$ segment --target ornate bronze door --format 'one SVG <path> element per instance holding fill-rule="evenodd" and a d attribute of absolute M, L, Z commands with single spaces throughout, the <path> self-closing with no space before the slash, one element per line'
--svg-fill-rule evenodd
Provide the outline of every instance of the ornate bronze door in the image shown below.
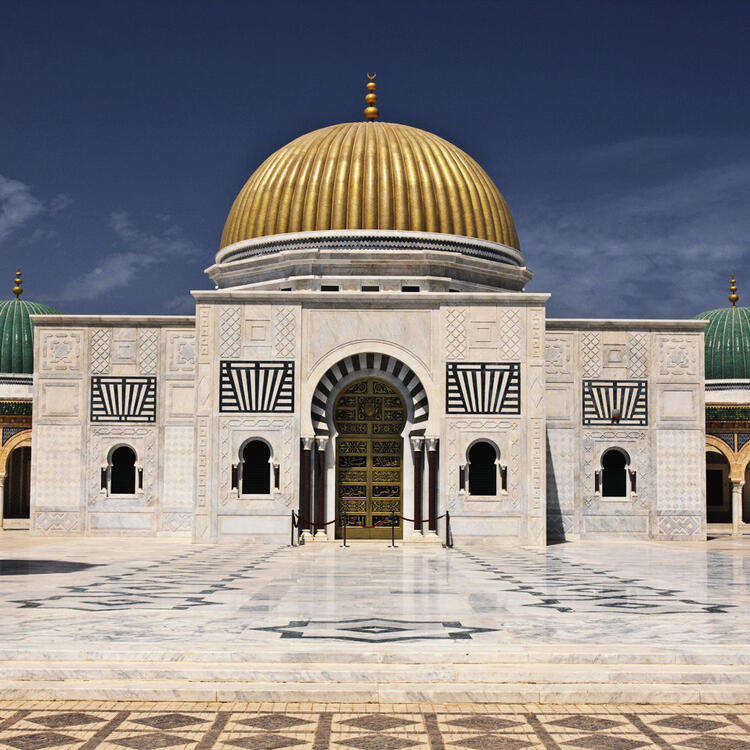
<path fill-rule="evenodd" d="M 333 420 L 338 433 L 336 441 L 336 515 L 348 514 L 347 537 L 354 539 L 368 539 L 391 538 L 391 511 L 403 514 L 403 440 L 401 436 L 406 420 L 406 407 L 403 399 L 395 387 L 379 379 L 369 378 L 353 382 L 344 388 L 334 404 Z M 402 521 L 396 518 L 396 538 L 402 538 Z M 342 537 L 342 520 L 336 524 L 336 538 Z"/>

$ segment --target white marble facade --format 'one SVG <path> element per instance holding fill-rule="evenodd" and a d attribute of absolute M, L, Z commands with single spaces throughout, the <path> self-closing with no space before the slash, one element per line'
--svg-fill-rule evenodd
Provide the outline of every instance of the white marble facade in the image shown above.
<path fill-rule="evenodd" d="M 196 317 L 45 316 L 36 319 L 31 528 L 37 534 L 181 536 L 204 542 L 249 539 L 279 542 L 289 540 L 291 511 L 300 509 L 302 447 L 325 449 L 324 519 L 334 517 L 336 484 L 330 405 L 347 382 L 372 374 L 396 386 L 406 400 L 408 416 L 404 433 L 403 515 L 415 516 L 413 448 L 436 454 L 437 512 L 450 511 L 454 540 L 544 546 L 549 538 L 705 539 L 703 322 L 687 321 L 550 320 L 545 317 L 546 295 L 507 291 L 378 291 L 251 288 L 247 286 L 195 292 Z M 519 407 L 488 410 L 480 404 L 449 405 L 449 367 L 479 364 L 518 365 Z M 275 402 L 222 406 L 222 372 L 232 372 L 233 363 L 285 368 L 286 390 Z M 504 479 L 494 496 L 472 495 L 463 480 L 468 449 L 478 439 L 494 444 Z M 254 437 L 270 446 L 271 491 L 262 495 L 242 495 L 233 475 L 243 445 Z M 118 444 L 134 449 L 139 480 L 135 494 L 120 497 L 109 492 L 105 476 L 108 457 Z M 155 409 L 103 409 L 94 390 L 119 380 L 154 391 Z M 629 479 L 625 497 L 603 497 L 598 479 L 603 454 L 612 447 L 625 452 Z M 418 379 L 427 400 L 420 405 L 410 393 L 409 377 Z M 426 460 L 423 464 L 423 517 L 429 511 Z M 413 527 L 406 523 L 403 537 L 412 538 Z"/>

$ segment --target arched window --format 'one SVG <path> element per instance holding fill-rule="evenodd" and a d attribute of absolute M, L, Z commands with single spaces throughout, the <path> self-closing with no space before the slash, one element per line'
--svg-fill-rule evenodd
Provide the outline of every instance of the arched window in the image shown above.
<path fill-rule="evenodd" d="M 602 456 L 601 462 L 602 468 L 602 497 L 627 497 L 627 471 L 628 457 L 624 452 L 615 448 L 606 451 Z"/>
<path fill-rule="evenodd" d="M 136 455 L 133 449 L 128 446 L 119 446 L 113 450 L 110 456 L 110 494 L 115 495 L 131 495 L 135 494 L 136 488 Z"/>
<path fill-rule="evenodd" d="M 241 453 L 241 491 L 243 495 L 260 494 L 270 494 L 270 458 L 271 454 L 270 447 L 262 440 L 250 440 L 243 447 Z"/>
<path fill-rule="evenodd" d="M 468 463 L 469 495 L 497 495 L 497 449 L 487 441 L 480 441 L 473 444 L 468 451 Z"/>

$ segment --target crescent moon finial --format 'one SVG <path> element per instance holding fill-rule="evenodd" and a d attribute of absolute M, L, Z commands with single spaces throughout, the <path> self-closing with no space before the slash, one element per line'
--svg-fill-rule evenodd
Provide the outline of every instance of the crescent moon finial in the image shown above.
<path fill-rule="evenodd" d="M 367 77 L 369 80 L 373 80 L 375 79 L 377 74 L 375 73 L 372 74 L 368 73 L 367 72 Z"/>

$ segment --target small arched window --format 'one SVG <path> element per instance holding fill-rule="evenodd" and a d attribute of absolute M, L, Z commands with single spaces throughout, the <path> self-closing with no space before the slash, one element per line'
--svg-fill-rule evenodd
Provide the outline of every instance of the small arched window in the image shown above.
<path fill-rule="evenodd" d="M 241 491 L 243 495 L 262 494 L 270 494 L 270 473 L 271 469 L 270 460 L 271 454 L 269 446 L 262 440 L 250 440 L 244 446 L 241 452 Z"/>
<path fill-rule="evenodd" d="M 497 450 L 490 442 L 480 441 L 473 444 L 468 452 L 468 471 L 469 495 L 497 495 Z"/>
<path fill-rule="evenodd" d="M 115 495 L 134 495 L 136 491 L 136 455 L 133 449 L 128 446 L 119 446 L 112 451 L 110 458 L 110 494 Z"/>
<path fill-rule="evenodd" d="M 602 456 L 601 462 L 602 468 L 602 497 L 627 497 L 627 472 L 628 456 L 622 451 L 615 448 L 606 451 Z"/>

